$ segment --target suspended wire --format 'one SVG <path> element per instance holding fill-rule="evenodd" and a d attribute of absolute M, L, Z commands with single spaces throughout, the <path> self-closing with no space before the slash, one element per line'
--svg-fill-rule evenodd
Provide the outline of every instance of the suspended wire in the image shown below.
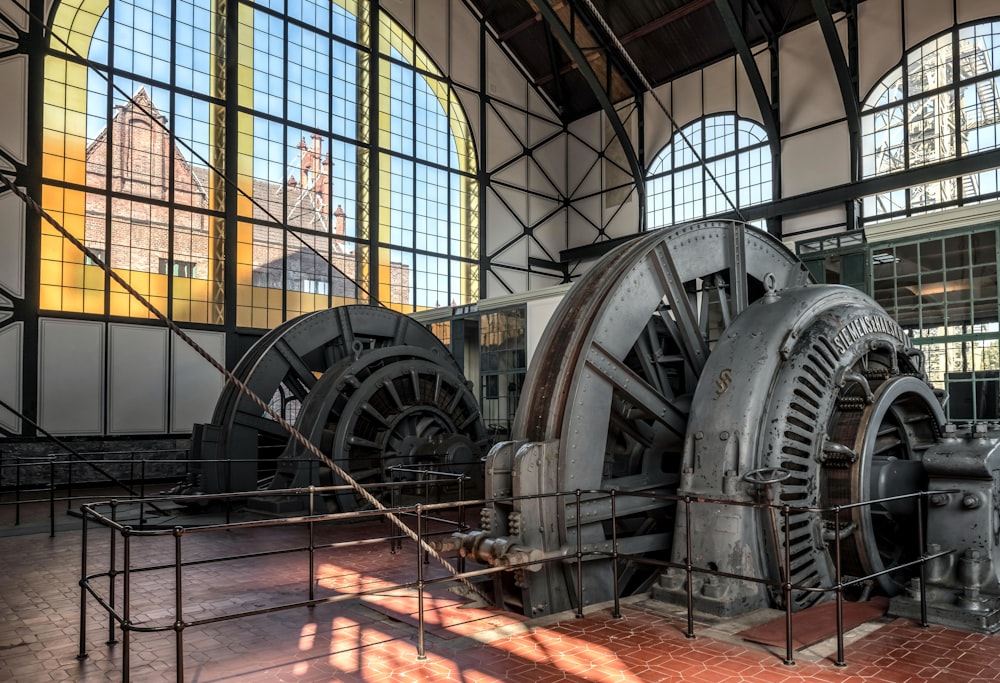
<path fill-rule="evenodd" d="M 643 87 L 653 98 L 668 119 L 674 132 L 678 134 L 693 154 L 700 165 L 741 221 L 746 221 L 744 215 L 740 209 L 733 201 L 716 177 L 711 171 L 707 163 L 685 133 L 678 125 L 674 118 L 649 81 L 628 53 L 623 45 L 591 0 L 583 0 L 593 17 L 597 21 L 620 55 L 638 78 Z"/>
<path fill-rule="evenodd" d="M 22 190 L 4 173 L 0 173 L 0 182 L 26 205 L 29 209 L 52 227 L 103 270 L 114 281 L 223 376 L 230 383 L 287 432 L 295 441 L 354 489 L 356 493 L 375 509 L 380 511 L 404 534 L 418 544 L 418 548 L 434 559 L 459 581 L 474 595 L 486 604 L 492 604 L 491 600 L 466 578 L 460 576 L 460 572 L 430 544 L 421 537 L 347 472 L 323 452 L 242 381 L 199 345 L 180 327 L 157 308 L 127 281 L 60 223 L 30 196 Z M 11 0 L 36 23 L 44 25 L 38 18 L 25 10 L 18 0 Z M 78 58 L 83 59 L 79 54 L 73 51 Z"/>
<path fill-rule="evenodd" d="M 247 199 L 268 218 L 282 226 L 286 235 L 290 234 L 325 263 L 351 283 L 366 296 L 370 302 L 380 306 L 384 306 L 371 292 L 349 275 L 335 265 L 327 257 L 306 241 L 283 221 L 280 220 L 256 199 L 218 169 L 202 156 L 184 140 L 177 137 L 169 128 L 165 120 L 156 116 L 112 81 L 109 70 L 105 73 L 106 65 L 100 65 L 82 55 L 62 37 L 53 32 L 48 31 L 43 21 L 29 10 L 18 0 L 10 1 L 33 21 L 42 27 L 43 31 L 60 43 L 68 53 L 79 60 L 89 69 L 96 73 L 130 104 L 149 118 L 153 123 L 164 131 L 172 142 L 180 145 L 207 168 L 223 180 L 225 184 Z"/>
<path fill-rule="evenodd" d="M 32 198 L 13 183 L 6 174 L 0 173 L 0 180 L 4 186 L 22 200 L 28 208 L 60 233 L 104 270 L 112 280 L 126 291 L 172 332 L 225 377 L 226 381 L 234 386 L 287 432 L 293 439 L 354 489 L 356 493 L 374 508 L 383 512 L 388 519 L 430 556 L 434 557 L 447 571 L 487 604 L 492 602 L 467 579 L 460 577 L 457 569 L 395 514 L 308 439 L 243 382 L 200 346 L 181 328 L 158 309 L 120 275 L 55 219 Z"/>

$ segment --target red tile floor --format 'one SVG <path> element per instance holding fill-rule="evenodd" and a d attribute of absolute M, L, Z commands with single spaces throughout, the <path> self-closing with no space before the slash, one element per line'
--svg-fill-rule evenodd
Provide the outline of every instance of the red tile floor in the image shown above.
<path fill-rule="evenodd" d="M 848 633 L 845 667 L 835 667 L 835 644 L 829 640 L 796 653 L 794 667 L 783 664 L 784 650 L 744 642 L 733 634 L 749 625 L 698 615 L 695 640 L 686 639 L 683 611 L 639 596 L 627 600 L 620 619 L 613 619 L 610 607 L 590 609 L 582 620 L 571 614 L 531 621 L 470 602 L 439 584 L 431 588 L 427 600 L 426 660 L 417 659 L 416 591 L 393 589 L 399 582 L 414 579 L 416 555 L 409 540 L 400 552 L 390 555 L 387 543 L 316 553 L 316 597 L 375 591 L 372 595 L 310 608 L 301 607 L 183 629 L 184 680 L 197 682 L 312 681 L 459 681 L 465 683 L 504 681 L 546 682 L 679 681 L 694 683 L 741 683 L 747 681 L 942 682 L 1000 681 L 1000 636 L 970 634 L 935 626 L 923 628 L 905 619 L 882 618 Z M 62 521 L 56 537 L 0 526 L 0 681 L 122 681 L 123 640 L 108 646 L 108 619 L 92 598 L 87 601 L 86 659 L 79 660 L 81 535 L 79 521 Z M 289 553 L 185 567 L 182 604 L 184 622 L 305 600 L 308 583 L 308 555 Z M 131 621 L 137 626 L 171 625 L 175 616 L 173 537 L 133 540 L 130 567 L 166 564 L 163 569 L 132 573 L 130 584 Z M 284 528 L 185 535 L 181 542 L 185 562 L 300 545 L 306 536 L 304 530 Z M 170 632 L 132 634 L 128 649 L 132 682 L 177 681 L 176 637 Z M 109 550 L 108 532 L 91 529 L 89 572 L 105 571 Z M 318 538 L 328 541 L 367 531 L 382 535 L 386 527 L 373 523 L 323 529 Z M 433 564 L 426 566 L 428 578 L 444 572 Z M 93 581 L 98 590 L 107 592 L 107 579 Z M 749 621 L 770 618 L 778 613 L 757 613 Z M 115 604 L 121 605 L 121 576 Z"/>

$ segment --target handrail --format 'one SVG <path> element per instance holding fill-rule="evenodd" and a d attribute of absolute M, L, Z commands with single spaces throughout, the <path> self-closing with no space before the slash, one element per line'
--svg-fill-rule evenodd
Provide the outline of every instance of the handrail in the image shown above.
<path fill-rule="evenodd" d="M 129 681 L 129 641 L 131 632 L 174 631 L 177 681 L 184 680 L 183 633 L 185 629 L 244 617 L 359 598 L 377 592 L 385 592 L 386 586 L 326 597 L 315 596 L 315 552 L 322 549 L 358 547 L 392 540 L 382 536 L 320 544 L 315 543 L 314 530 L 316 524 L 382 517 L 387 510 L 366 510 L 316 515 L 315 496 L 351 487 L 340 486 L 312 487 L 256 492 L 261 495 L 308 495 L 308 515 L 189 527 L 137 530 L 116 519 L 120 501 L 112 500 L 82 505 L 81 614 L 80 658 L 86 657 L 86 602 L 89 595 L 108 613 L 109 642 L 113 642 L 116 625 L 122 632 L 122 681 Z M 425 658 L 423 595 L 428 586 L 486 576 L 513 569 L 536 567 L 540 564 L 575 562 L 578 578 L 575 617 L 584 617 L 581 574 L 583 561 L 610 560 L 616 583 L 612 615 L 618 619 L 621 615 L 617 583 L 617 565 L 622 559 L 667 568 L 683 569 L 687 574 L 687 638 L 694 638 L 692 576 L 696 573 L 752 582 L 783 590 L 786 596 L 786 645 L 785 664 L 793 664 L 790 591 L 834 593 L 837 604 L 837 666 L 844 666 L 843 589 L 900 568 L 920 565 L 922 574 L 926 562 L 955 552 L 951 549 L 928 554 L 924 545 L 923 523 L 921 519 L 918 531 L 921 554 L 918 559 L 863 577 L 843 578 L 840 561 L 840 537 L 834 537 L 835 583 L 829 587 L 797 585 L 784 575 L 779 580 L 743 575 L 693 565 L 690 560 L 680 563 L 619 553 L 618 533 L 612 530 L 611 549 L 584 548 L 578 524 L 574 543 L 557 553 L 517 564 L 479 568 L 429 579 L 424 574 L 422 553 L 416 552 L 415 581 L 397 584 L 395 588 L 416 588 L 418 595 L 417 658 Z M 182 600 L 185 568 L 202 564 L 296 552 L 309 552 L 308 598 L 285 604 L 185 621 Z M 737 501 L 668 494 L 606 490 L 579 490 L 524 496 L 390 507 L 389 512 L 414 517 L 419 539 L 430 535 L 425 526 L 433 512 L 439 520 L 443 511 L 480 504 L 555 497 L 572 499 L 579 520 L 584 495 L 610 497 L 612 515 L 621 496 L 652 497 L 685 505 L 689 525 L 691 505 L 716 504 L 772 509 L 781 512 L 786 523 L 791 512 L 833 514 L 836 520 L 843 511 L 861 506 L 915 498 L 922 507 L 928 495 L 958 491 L 923 491 L 825 508 L 797 508 L 765 502 Z M 184 537 L 231 530 L 305 525 L 309 531 L 308 545 L 184 561 L 182 547 Z M 131 622 L 129 598 L 131 576 L 143 572 L 174 567 L 175 610 L 168 623 L 137 626 Z M 174 536 L 176 554 L 172 563 L 132 567 L 132 546 L 145 537 Z M 97 522 L 108 528 L 111 538 L 108 570 L 95 573 L 88 573 L 88 526 Z M 224 500 L 247 496 L 247 492 L 186 497 L 201 501 Z M 124 577 L 122 604 L 117 607 L 114 589 L 117 575 Z M 124 566 L 117 569 L 115 537 L 122 537 Z M 921 580 L 921 623 L 926 625 L 926 594 Z M 93 582 L 99 578 L 109 578 L 107 595 L 102 595 Z M 128 502 L 149 503 L 163 498 L 148 498 Z M 786 554 L 790 550 L 787 533 L 783 542 Z M 106 506 L 110 513 L 100 512 Z"/>

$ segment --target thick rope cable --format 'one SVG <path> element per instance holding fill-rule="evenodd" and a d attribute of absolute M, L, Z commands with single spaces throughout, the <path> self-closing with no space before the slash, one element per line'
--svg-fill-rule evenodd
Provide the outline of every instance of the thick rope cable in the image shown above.
<path fill-rule="evenodd" d="M 628 53 L 623 45 L 604 18 L 590 0 L 583 0 L 592 16 L 599 24 L 619 54 L 639 80 L 642 85 L 658 105 L 669 121 L 673 130 L 678 134 L 722 195 L 741 221 L 745 222 L 744 214 L 734 202 L 716 177 L 711 171 L 708 164 L 688 137 L 678 125 L 672 115 L 651 84 Z"/>
<path fill-rule="evenodd" d="M 355 490 L 358 495 L 382 513 L 401 531 L 418 544 L 418 548 L 432 557 L 476 596 L 487 604 L 493 603 L 467 579 L 459 576 L 460 572 L 445 558 L 344 470 L 303 435 L 243 382 L 200 346 L 181 328 L 158 309 L 116 272 L 63 226 L 24 191 L 19 188 L 4 174 L 0 173 L 3 185 L 21 199 L 30 210 L 50 225 L 103 269 L 110 277 L 207 362 L 224 376 L 228 381 L 285 430 L 297 442 Z"/>
<path fill-rule="evenodd" d="M 48 32 L 44 22 L 17 0 L 10 0 L 16 8 L 23 12 L 53 38 L 61 44 L 66 52 L 82 62 L 84 66 L 96 73 L 132 106 L 149 118 L 152 124 L 163 130 L 171 141 L 183 147 L 192 157 L 202 163 L 209 170 L 216 174 L 229 187 L 245 198 L 268 218 L 282 226 L 285 234 L 290 234 L 310 251 L 347 280 L 366 296 L 370 302 L 380 306 L 385 305 L 374 297 L 371 292 L 342 270 L 294 230 L 289 230 L 287 225 L 276 217 L 271 211 L 197 152 L 187 141 L 177 137 L 168 127 L 165 119 L 156 116 L 111 80 L 107 65 L 97 64 L 82 55 L 62 37 L 53 32 Z"/>

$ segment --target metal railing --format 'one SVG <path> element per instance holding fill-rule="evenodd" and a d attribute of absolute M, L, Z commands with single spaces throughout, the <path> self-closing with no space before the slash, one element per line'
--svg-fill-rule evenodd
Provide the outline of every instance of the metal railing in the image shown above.
<path fill-rule="evenodd" d="M 23 507 L 31 510 L 46 509 L 48 513 L 50 537 L 56 533 L 56 505 L 65 503 L 65 509 L 70 510 L 77 504 L 108 496 L 107 488 L 121 489 L 121 496 L 140 498 L 146 497 L 146 486 L 155 483 L 160 484 L 183 481 L 190 473 L 190 459 L 186 448 L 169 449 L 108 451 L 74 453 L 74 457 L 85 456 L 102 456 L 93 460 L 67 459 L 64 454 L 32 455 L 0 455 L 0 480 L 13 481 L 13 485 L 0 488 L 0 496 L 11 498 L 7 500 L 0 499 L 0 507 L 14 507 L 14 526 L 21 526 Z M 73 472 L 90 467 L 96 464 L 117 468 L 129 475 L 125 482 L 101 469 L 97 472 L 103 476 L 82 481 Z M 160 473 L 152 477 L 146 476 L 149 468 L 163 465 L 173 466 L 174 473 Z M 97 494 L 83 494 L 86 489 L 105 489 Z M 159 454 L 179 454 L 184 457 L 162 458 Z M 30 472 L 30 476 L 24 476 L 25 469 Z"/>
<path fill-rule="evenodd" d="M 955 551 L 949 550 L 928 554 L 924 545 L 923 513 L 929 491 L 824 508 L 793 508 L 787 505 L 608 490 L 574 491 L 502 499 L 407 505 L 387 509 L 315 515 L 316 497 L 351 488 L 340 486 L 257 492 L 254 494 L 307 496 L 309 514 L 297 517 L 141 531 L 117 521 L 118 500 L 82 506 L 81 594 L 79 658 L 87 657 L 87 598 L 92 596 L 108 615 L 108 644 L 116 643 L 115 628 L 122 630 L 122 681 L 130 680 L 130 634 L 174 631 L 177 681 L 185 680 L 184 632 L 189 628 L 284 610 L 352 600 L 387 590 L 384 584 L 375 589 L 317 598 L 315 553 L 324 549 L 347 549 L 388 541 L 393 550 L 398 547 L 395 535 L 316 544 L 316 525 L 384 516 L 388 511 L 412 519 L 420 540 L 446 531 L 428 531 L 429 522 L 446 522 L 451 530 L 465 527 L 445 516 L 445 511 L 515 500 L 540 499 L 555 496 L 575 505 L 579 520 L 582 496 L 608 496 L 613 519 L 617 501 L 624 496 L 638 496 L 683 505 L 686 519 L 687 555 L 684 564 L 619 553 L 619 539 L 612 524 L 611 550 L 586 550 L 577 524 L 574 546 L 549 556 L 503 567 L 488 567 L 465 571 L 462 565 L 455 574 L 428 579 L 425 574 L 426 553 L 415 552 L 414 581 L 395 585 L 397 589 L 417 589 L 417 658 L 426 658 L 424 596 L 428 586 L 483 577 L 512 569 L 529 568 L 548 562 L 576 562 L 576 617 L 584 617 L 582 566 L 585 561 L 609 560 L 614 578 L 612 617 L 622 618 L 618 582 L 618 564 L 622 560 L 684 570 L 686 577 L 686 637 L 694 639 L 694 574 L 702 574 L 762 584 L 781 591 L 785 597 L 786 639 L 785 664 L 793 664 L 792 591 L 833 593 L 836 605 L 837 666 L 845 666 L 843 610 L 844 589 L 888 573 L 920 565 L 921 626 L 927 626 L 924 563 Z M 791 553 L 788 530 L 790 515 L 803 512 L 832 515 L 838 524 L 841 514 L 857 507 L 915 498 L 918 502 L 918 559 L 863 577 L 843 577 L 839 534 L 834 536 L 835 582 L 825 587 L 795 585 L 787 574 Z M 302 601 L 196 619 L 186 619 L 183 602 L 186 567 L 294 552 L 308 552 L 309 559 Z M 783 574 L 778 580 L 730 573 L 711 568 L 691 564 L 691 508 L 701 504 L 730 505 L 769 509 L 781 515 L 785 530 Z M 199 560 L 184 560 L 183 539 L 193 536 L 231 530 L 305 525 L 309 533 L 306 546 L 237 554 Z M 140 626 L 132 621 L 131 592 L 133 578 L 142 572 L 173 569 L 173 613 L 166 624 Z M 141 566 L 133 563 L 135 542 L 154 536 L 174 537 L 173 562 Z M 88 573 L 88 529 L 95 522 L 107 527 L 110 535 L 108 569 L 94 574 Z M 246 497 L 247 493 L 196 496 L 199 502 Z M 93 582 L 100 578 L 108 578 L 107 593 L 102 594 Z M 116 539 L 122 538 L 122 562 L 118 565 Z M 122 579 L 122 598 L 115 596 L 118 576 Z M 153 503 L 163 499 L 132 500 L 132 504 Z M 378 485 L 392 488 L 414 482 Z M 110 514 L 98 512 L 104 506 Z"/>

